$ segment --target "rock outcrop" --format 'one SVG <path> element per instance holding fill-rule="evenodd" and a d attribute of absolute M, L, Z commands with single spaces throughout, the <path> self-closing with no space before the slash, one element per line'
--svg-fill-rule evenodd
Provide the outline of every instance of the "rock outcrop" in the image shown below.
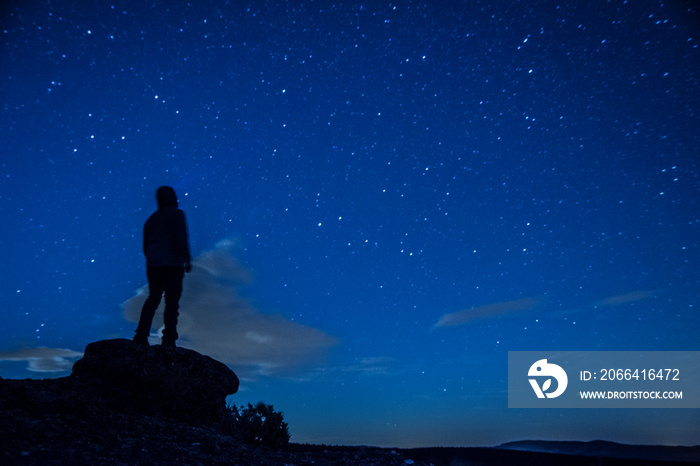
<path fill-rule="evenodd" d="M 98 396 L 114 410 L 134 414 L 161 415 L 172 416 L 182 420 L 209 421 L 219 419 L 226 408 L 225 396 L 238 392 L 239 381 L 235 373 L 223 364 L 209 357 L 188 349 L 159 346 L 145 347 L 125 339 L 97 341 L 86 346 L 84 357 L 75 363 L 70 378 L 79 387 L 83 387 Z"/>

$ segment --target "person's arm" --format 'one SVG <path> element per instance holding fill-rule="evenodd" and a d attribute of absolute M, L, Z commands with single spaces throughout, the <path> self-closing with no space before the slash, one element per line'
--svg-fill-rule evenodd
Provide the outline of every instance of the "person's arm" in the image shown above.
<path fill-rule="evenodd" d="M 180 251 L 185 258 L 185 271 L 189 273 L 191 270 L 191 258 L 188 237 L 188 233 L 186 220 L 184 212 L 179 211 L 178 219 L 177 236 L 177 241 L 178 247 Z"/>
<path fill-rule="evenodd" d="M 147 221 L 144 225 L 143 230 L 143 236 L 142 245 L 144 256 L 146 255 L 147 248 L 148 244 L 149 232 L 148 233 L 149 225 Z"/>

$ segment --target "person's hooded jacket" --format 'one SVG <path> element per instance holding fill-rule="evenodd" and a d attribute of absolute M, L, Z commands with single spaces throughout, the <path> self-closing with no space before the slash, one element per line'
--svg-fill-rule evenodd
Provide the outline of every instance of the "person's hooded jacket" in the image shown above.
<path fill-rule="evenodd" d="M 176 193 L 171 187 L 164 186 L 157 189 L 156 196 L 158 210 L 149 217 L 144 226 L 143 233 L 143 248 L 147 267 L 183 267 L 188 268 L 191 261 L 186 221 L 184 212 L 178 209 L 178 203 Z"/>

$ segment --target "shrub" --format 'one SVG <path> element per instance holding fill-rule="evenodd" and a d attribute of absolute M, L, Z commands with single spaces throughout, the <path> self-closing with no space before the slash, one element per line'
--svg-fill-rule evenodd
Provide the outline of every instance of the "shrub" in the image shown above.
<path fill-rule="evenodd" d="M 283 421 L 282 413 L 274 411 L 273 406 L 259 402 L 254 406 L 248 403 L 246 407 L 237 408 L 235 404 L 229 407 L 235 430 L 241 436 L 242 440 L 248 443 L 278 448 L 286 446 L 289 442 L 290 437 L 287 423 Z"/>

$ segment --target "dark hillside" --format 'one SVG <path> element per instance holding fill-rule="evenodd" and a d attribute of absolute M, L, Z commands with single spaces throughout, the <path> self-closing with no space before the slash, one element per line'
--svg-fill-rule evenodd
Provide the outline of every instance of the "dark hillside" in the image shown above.
<path fill-rule="evenodd" d="M 285 448 L 270 448 L 244 442 L 225 404 L 226 396 L 238 390 L 239 379 L 229 368 L 217 361 L 188 349 L 138 346 L 129 340 L 120 339 L 95 342 L 87 346 L 84 357 L 75 363 L 72 374 L 65 378 L 37 380 L 0 380 L 0 465 L 137 465 L 209 465 L 218 464 L 265 465 L 498 465 L 502 464 L 515 465 L 637 465 L 682 464 L 639 460 L 487 448 L 427 448 L 402 450 L 371 447 L 288 444 Z"/>

